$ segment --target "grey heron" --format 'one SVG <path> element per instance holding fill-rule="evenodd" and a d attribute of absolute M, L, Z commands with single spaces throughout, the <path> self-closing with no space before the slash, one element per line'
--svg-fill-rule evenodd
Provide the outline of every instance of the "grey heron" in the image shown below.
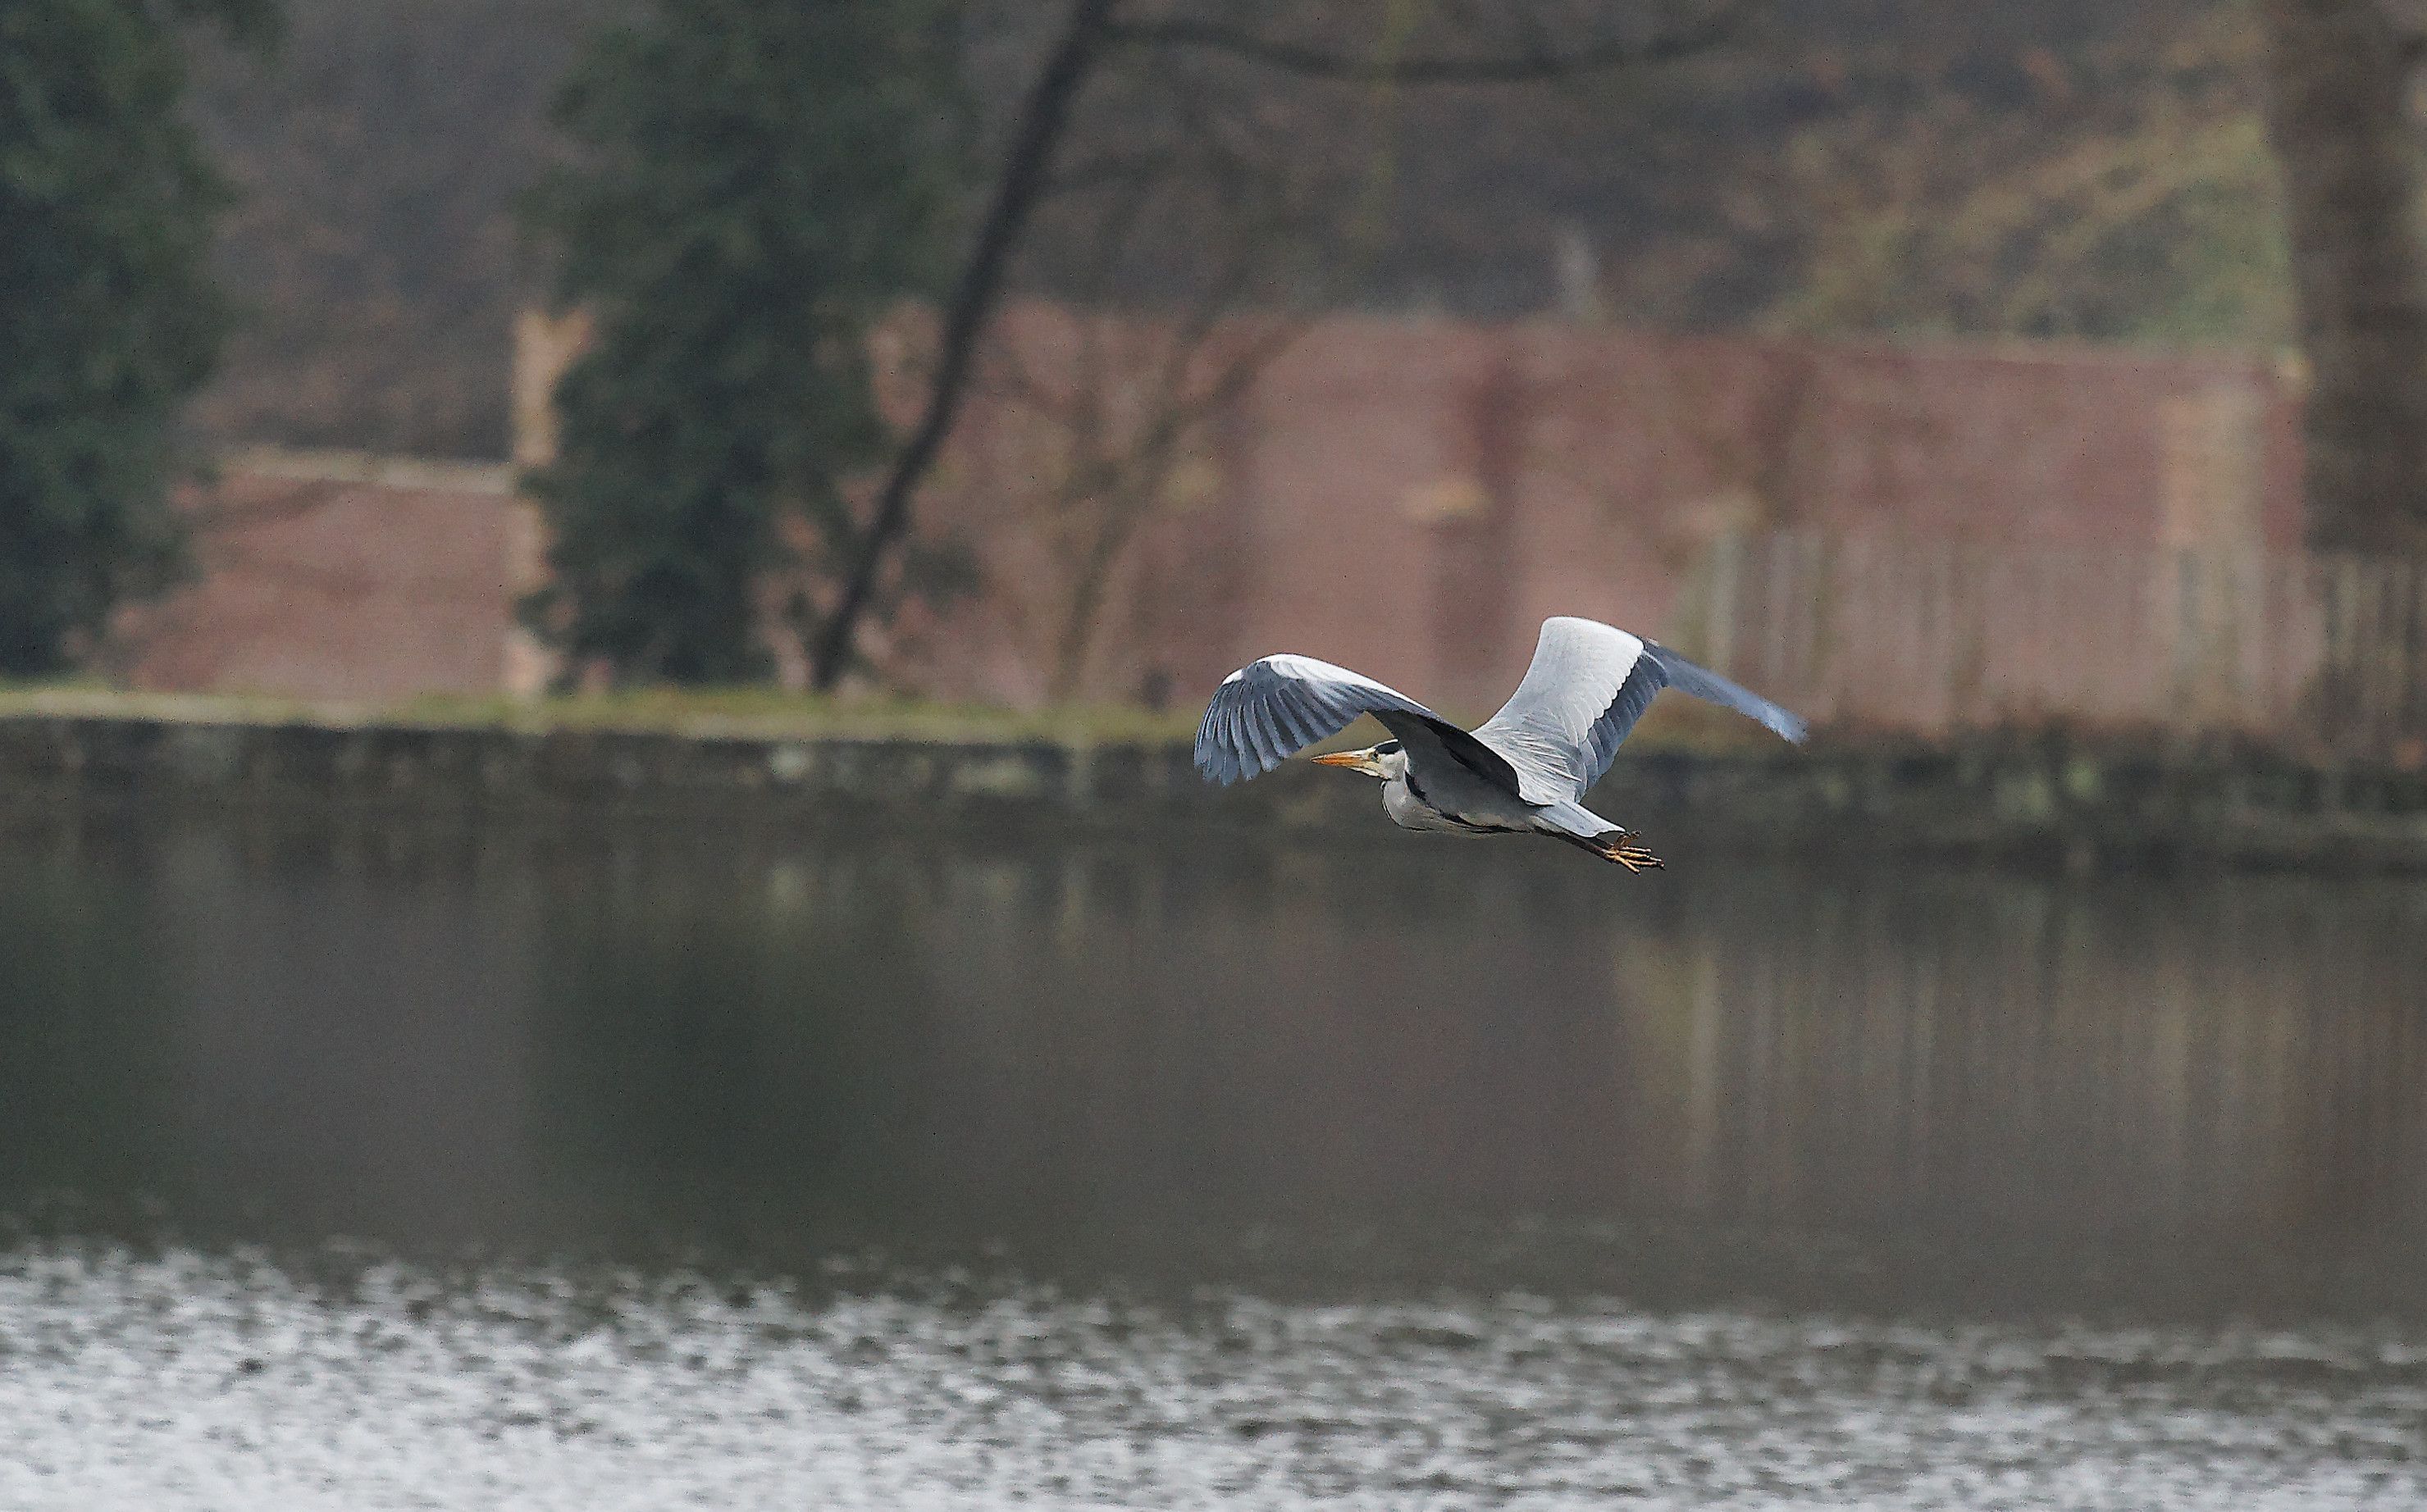
<path fill-rule="evenodd" d="M 1195 762 L 1205 778 L 1226 786 L 1270 772 L 1287 757 L 1371 713 L 1393 737 L 1376 746 L 1311 758 L 1380 779 L 1388 817 L 1404 829 L 1467 834 L 1530 833 L 1556 837 L 1637 871 L 1663 865 L 1626 830 L 1585 807 L 1580 800 L 1608 768 L 1618 747 L 1661 689 L 1670 686 L 1744 714 L 1792 742 L 1805 740 L 1807 723 L 1794 714 L 1661 645 L 1596 621 L 1556 616 L 1543 623 L 1534 658 L 1517 690 L 1493 717 L 1470 733 L 1381 682 L 1322 660 L 1296 655 L 1267 656 L 1229 675 L 1211 700 L 1194 744 Z"/>

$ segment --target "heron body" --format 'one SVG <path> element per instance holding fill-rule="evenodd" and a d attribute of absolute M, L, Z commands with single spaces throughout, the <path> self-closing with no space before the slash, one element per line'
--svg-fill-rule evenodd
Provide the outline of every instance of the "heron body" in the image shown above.
<path fill-rule="evenodd" d="M 1373 715 L 1393 738 L 1372 747 L 1311 758 L 1379 778 L 1387 815 L 1403 829 L 1457 834 L 1534 833 L 1556 837 L 1637 870 L 1661 865 L 1626 829 L 1586 808 L 1580 802 L 1658 691 L 1670 686 L 1745 714 L 1791 741 L 1806 738 L 1803 720 L 1657 643 L 1594 621 L 1560 616 L 1544 622 L 1533 661 L 1515 693 L 1493 718 L 1470 732 L 1376 680 L 1312 658 L 1268 656 L 1232 674 L 1214 693 L 1196 739 L 1195 762 L 1208 779 L 1226 785 L 1258 775 L 1365 714 Z"/>
<path fill-rule="evenodd" d="M 1521 832 L 1533 828 L 1532 810 L 1519 800 L 1464 768 L 1451 764 L 1430 773 L 1431 780 L 1422 784 L 1403 749 L 1384 755 L 1383 802 L 1386 814 L 1402 828 L 1466 835 Z"/>

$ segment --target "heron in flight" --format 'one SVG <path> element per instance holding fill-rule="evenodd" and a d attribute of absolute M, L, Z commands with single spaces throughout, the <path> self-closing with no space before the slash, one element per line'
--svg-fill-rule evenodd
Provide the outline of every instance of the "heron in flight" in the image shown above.
<path fill-rule="evenodd" d="M 1385 812 L 1403 829 L 1469 834 L 1530 833 L 1556 837 L 1637 871 L 1663 865 L 1626 830 L 1584 807 L 1580 800 L 1607 769 L 1617 749 L 1662 687 L 1671 687 L 1745 714 L 1792 742 L 1805 740 L 1808 725 L 1794 714 L 1656 643 L 1596 621 L 1557 616 L 1543 623 L 1535 657 L 1518 689 L 1492 718 L 1470 733 L 1380 682 L 1325 661 L 1292 654 L 1265 657 L 1230 675 L 1213 696 L 1195 741 L 1195 763 L 1204 777 L 1226 786 L 1271 771 L 1289 756 L 1338 732 L 1361 714 L 1372 714 L 1393 738 L 1365 749 L 1314 756 L 1313 763 L 1353 770 L 1382 780 Z"/>

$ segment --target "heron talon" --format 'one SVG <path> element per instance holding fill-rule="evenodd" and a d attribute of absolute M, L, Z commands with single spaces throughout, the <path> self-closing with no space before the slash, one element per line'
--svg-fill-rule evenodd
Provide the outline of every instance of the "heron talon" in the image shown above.
<path fill-rule="evenodd" d="M 1626 867 L 1632 872 L 1662 869 L 1666 865 L 1659 857 L 1633 840 L 1633 832 L 1623 831 L 1608 837 L 1608 842 L 1600 852 L 1605 858 Z"/>

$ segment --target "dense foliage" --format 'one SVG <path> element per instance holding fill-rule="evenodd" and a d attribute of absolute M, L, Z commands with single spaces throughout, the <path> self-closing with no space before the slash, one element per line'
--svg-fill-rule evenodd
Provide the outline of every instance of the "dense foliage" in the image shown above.
<path fill-rule="evenodd" d="M 207 19 L 240 36 L 261 35 L 270 19 L 259 0 L 11 0 L 0 8 L 0 674 L 39 674 L 61 668 L 120 602 L 169 582 L 182 560 L 169 499 L 180 408 L 209 374 L 228 321 L 207 268 L 213 223 L 225 197 L 182 112 L 187 24 Z"/>
<path fill-rule="evenodd" d="M 938 6 L 917 0 L 659 0 L 636 23 L 606 31 L 569 80 L 558 115 L 582 159 L 543 186 L 535 211 L 556 252 L 560 298 L 595 315 L 595 340 L 561 383 L 559 459 L 534 482 L 553 532 L 554 586 L 537 607 L 539 622 L 578 665 L 603 663 L 622 681 L 744 681 L 765 672 L 763 593 L 774 574 L 813 577 L 849 553 L 854 527 L 841 484 L 887 450 L 869 366 L 871 328 L 906 295 L 930 291 L 945 269 L 964 183 L 954 49 Z"/>

